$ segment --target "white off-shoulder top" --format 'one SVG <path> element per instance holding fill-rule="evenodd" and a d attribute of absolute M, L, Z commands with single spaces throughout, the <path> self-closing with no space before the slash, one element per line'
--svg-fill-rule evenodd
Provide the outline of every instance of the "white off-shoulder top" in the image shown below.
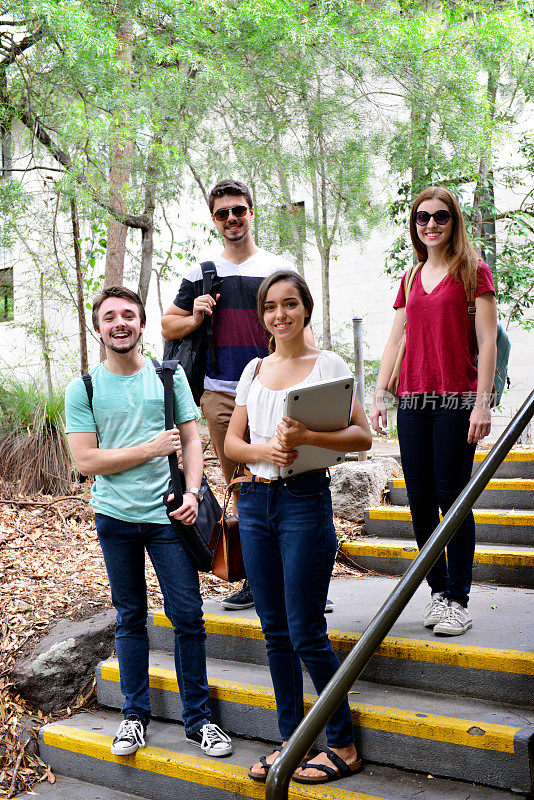
<path fill-rule="evenodd" d="M 243 371 L 236 390 L 236 405 L 246 406 L 250 432 L 250 440 L 252 444 L 265 444 L 273 437 L 278 423 L 282 420 L 285 398 L 288 391 L 297 387 L 311 386 L 332 379 L 348 377 L 352 374 L 347 365 L 340 356 L 333 352 L 324 350 L 320 352 L 310 373 L 303 381 L 285 389 L 275 390 L 266 387 L 260 382 L 261 374 L 253 378 L 258 359 L 256 358 L 249 362 Z M 262 461 L 246 464 L 251 472 L 258 477 L 273 478 L 278 477 L 278 468 L 271 463 Z"/>

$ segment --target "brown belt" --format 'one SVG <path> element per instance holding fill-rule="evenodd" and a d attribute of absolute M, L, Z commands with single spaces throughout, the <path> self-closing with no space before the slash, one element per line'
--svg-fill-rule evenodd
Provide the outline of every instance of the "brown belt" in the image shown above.
<path fill-rule="evenodd" d="M 232 479 L 228 486 L 229 487 L 235 484 L 248 482 L 246 483 L 255 482 L 268 484 L 282 480 L 291 480 L 291 477 L 281 478 L 282 477 L 268 478 L 253 475 L 249 469 L 245 467 L 241 476 Z M 307 473 L 299 473 L 295 478 L 302 474 L 315 473 L 319 473 L 326 474 L 326 468 L 320 469 L 308 470 Z"/>

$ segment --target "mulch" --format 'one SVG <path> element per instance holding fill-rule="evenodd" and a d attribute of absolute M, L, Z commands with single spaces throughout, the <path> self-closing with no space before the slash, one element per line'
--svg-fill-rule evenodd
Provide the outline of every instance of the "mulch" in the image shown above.
<path fill-rule="evenodd" d="M 96 702 L 94 680 L 91 680 L 71 706 L 46 715 L 39 709 L 32 708 L 19 696 L 10 680 L 10 674 L 16 660 L 33 652 L 37 643 L 59 619 L 87 618 L 111 607 L 108 579 L 94 527 L 94 520 L 89 501 L 89 483 L 72 485 L 72 494 L 57 497 L 41 495 L 30 496 L 21 494 L 16 486 L 0 481 L 0 795 L 10 797 L 43 781 L 55 782 L 55 778 L 49 766 L 43 763 L 37 753 L 37 732 L 42 725 L 94 706 Z M 201 574 L 201 590 L 204 598 L 218 598 L 229 594 L 236 588 L 210 574 Z M 147 583 L 150 608 L 163 608 L 162 596 L 151 564 L 147 562 Z M 222 486 L 214 455 L 205 451 L 205 470 L 219 499 L 222 503 Z M 356 538 L 362 530 L 360 525 L 336 519 L 336 527 L 342 539 Z M 338 559 L 333 575 L 355 575 L 353 565 Z"/>

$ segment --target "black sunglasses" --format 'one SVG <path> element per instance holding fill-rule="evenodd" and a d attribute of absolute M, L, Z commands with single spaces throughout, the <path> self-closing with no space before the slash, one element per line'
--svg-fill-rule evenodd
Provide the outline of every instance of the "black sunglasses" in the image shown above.
<path fill-rule="evenodd" d="M 230 208 L 223 208 L 219 209 L 213 213 L 214 218 L 218 221 L 225 221 L 229 218 L 229 213 L 232 212 L 233 216 L 237 218 L 243 218 L 246 214 L 249 209 L 248 206 L 242 205 L 237 205 Z"/>
<path fill-rule="evenodd" d="M 421 226 L 427 225 L 432 217 L 438 225 L 445 225 L 452 216 L 450 212 L 444 209 L 441 209 L 432 214 L 426 211 L 417 211 L 415 215 L 415 223 Z"/>

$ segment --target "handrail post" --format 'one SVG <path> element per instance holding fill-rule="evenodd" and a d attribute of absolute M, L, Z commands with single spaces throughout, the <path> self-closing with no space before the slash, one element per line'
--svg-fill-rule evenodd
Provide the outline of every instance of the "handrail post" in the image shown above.
<path fill-rule="evenodd" d="M 363 331 L 362 318 L 352 318 L 353 328 L 354 356 L 355 374 L 355 392 L 363 407 L 365 408 L 365 387 L 364 362 Z M 358 453 L 358 461 L 365 461 L 367 458 L 367 451 L 362 451 Z"/>
<path fill-rule="evenodd" d="M 317 701 L 295 731 L 267 774 L 265 800 L 286 800 L 291 776 L 331 716 L 362 672 L 370 658 L 381 643 L 467 514 L 534 414 L 534 391 L 532 391 L 524 403 L 444 517 L 381 608 L 370 623 L 350 653 L 319 697 Z"/>

